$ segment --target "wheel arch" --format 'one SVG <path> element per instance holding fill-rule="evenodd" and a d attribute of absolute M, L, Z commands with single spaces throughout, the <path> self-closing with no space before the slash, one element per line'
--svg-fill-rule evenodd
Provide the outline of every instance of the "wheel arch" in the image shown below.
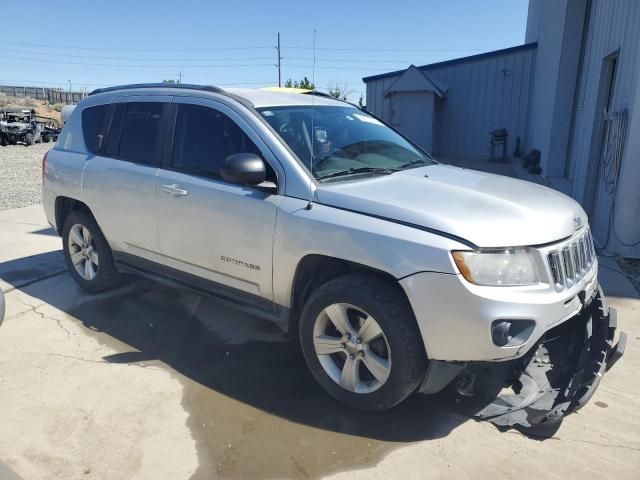
<path fill-rule="evenodd" d="M 89 215 L 95 220 L 95 218 L 87 204 L 79 200 L 70 197 L 62 196 L 58 196 L 55 200 L 55 221 L 56 229 L 59 235 L 61 235 L 67 216 L 74 211 L 80 210 Z"/>
<path fill-rule="evenodd" d="M 301 312 L 306 301 L 313 291 L 329 281 L 342 276 L 354 273 L 366 274 L 380 278 L 396 286 L 410 306 L 409 301 L 397 278 L 389 273 L 373 267 L 344 259 L 320 254 L 308 254 L 299 260 L 294 274 L 291 291 L 290 313 L 288 323 L 288 332 L 296 336 Z"/>

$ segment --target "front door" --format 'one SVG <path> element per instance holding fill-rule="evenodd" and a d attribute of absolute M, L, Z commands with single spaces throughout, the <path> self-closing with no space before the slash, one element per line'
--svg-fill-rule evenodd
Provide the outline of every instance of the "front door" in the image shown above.
<path fill-rule="evenodd" d="M 391 114 L 392 126 L 401 132 L 428 153 L 432 153 L 433 149 L 433 125 L 434 103 L 434 94 L 431 92 L 393 92 L 391 99 Z"/>
<path fill-rule="evenodd" d="M 268 149 L 240 116 L 230 108 L 213 100 L 189 98 L 175 98 L 175 125 L 170 163 L 159 170 L 156 180 L 156 199 L 160 250 L 166 265 L 190 274 L 267 299 L 272 300 L 272 251 L 277 205 L 282 197 L 252 187 L 225 182 L 219 174 L 225 158 L 234 153 L 256 153 L 269 160 Z M 269 170 L 269 180 L 275 181 L 275 171 Z"/>

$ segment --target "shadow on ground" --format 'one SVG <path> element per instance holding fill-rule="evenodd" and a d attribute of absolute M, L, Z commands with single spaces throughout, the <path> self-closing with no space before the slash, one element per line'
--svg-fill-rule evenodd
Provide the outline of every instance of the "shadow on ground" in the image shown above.
<path fill-rule="evenodd" d="M 278 328 L 264 321 L 234 310 L 216 301 L 165 285 L 131 277 L 128 284 L 112 292 L 98 295 L 89 295 L 80 290 L 66 272 L 44 281 L 21 287 L 24 292 L 55 307 L 83 323 L 100 341 L 120 352 L 104 357 L 106 362 L 134 364 L 143 366 L 163 363 L 171 367 L 185 386 L 183 404 L 190 414 L 189 424 L 197 443 L 201 466 L 195 477 L 208 478 L 214 470 L 223 477 L 285 477 L 316 478 L 336 471 L 373 466 L 401 442 L 410 442 L 445 437 L 467 418 L 454 411 L 452 399 L 446 394 L 431 396 L 414 395 L 399 406 L 387 412 L 367 413 L 352 410 L 336 402 L 321 390 L 308 371 L 295 342 L 288 341 Z M 20 280 L 23 276 L 12 273 L 12 266 L 21 271 L 24 262 L 18 260 L 0 265 L 5 281 Z M 42 254 L 42 262 L 49 263 L 61 252 Z M 126 399 L 127 385 L 123 390 L 123 403 Z"/>
<path fill-rule="evenodd" d="M 0 263 L 0 286 L 6 287 L 19 288 L 47 277 L 66 270 L 66 265 L 61 251 L 52 251 Z"/>

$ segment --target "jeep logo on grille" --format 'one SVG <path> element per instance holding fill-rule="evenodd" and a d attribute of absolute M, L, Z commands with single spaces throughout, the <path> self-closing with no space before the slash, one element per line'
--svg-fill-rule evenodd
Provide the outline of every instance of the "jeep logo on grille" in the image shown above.
<path fill-rule="evenodd" d="M 580 217 L 574 217 L 574 224 L 575 230 L 579 230 L 582 226 L 582 221 Z"/>

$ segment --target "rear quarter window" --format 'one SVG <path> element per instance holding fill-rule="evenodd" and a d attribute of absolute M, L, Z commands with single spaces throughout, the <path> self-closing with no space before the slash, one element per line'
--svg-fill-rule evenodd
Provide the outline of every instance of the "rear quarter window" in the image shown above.
<path fill-rule="evenodd" d="M 105 130 L 107 116 L 109 105 L 98 105 L 100 106 L 89 107 L 83 110 L 82 115 L 82 123 L 83 135 L 86 147 L 90 152 L 96 154 L 100 149 Z"/>

